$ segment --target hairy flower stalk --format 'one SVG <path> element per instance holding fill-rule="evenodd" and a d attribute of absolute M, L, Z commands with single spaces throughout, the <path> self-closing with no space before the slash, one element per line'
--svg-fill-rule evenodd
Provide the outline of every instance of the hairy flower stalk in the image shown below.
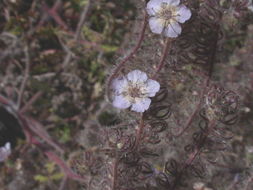
<path fill-rule="evenodd" d="M 178 5 L 180 4 L 180 0 L 150 0 L 147 5 L 147 11 L 150 16 L 149 23 L 150 28 L 152 32 L 158 34 L 162 34 L 167 37 L 174 38 L 176 38 L 182 31 L 182 29 L 179 23 L 183 23 L 188 20 L 189 20 L 191 16 L 191 12 L 187 7 L 183 5 Z"/>

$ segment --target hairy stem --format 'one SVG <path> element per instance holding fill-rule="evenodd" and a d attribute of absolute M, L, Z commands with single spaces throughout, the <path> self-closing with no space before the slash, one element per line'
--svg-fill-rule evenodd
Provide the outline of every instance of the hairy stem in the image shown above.
<path fill-rule="evenodd" d="M 137 51 L 141 46 L 142 42 L 144 38 L 145 31 L 147 26 L 147 18 L 148 16 L 146 12 L 145 13 L 144 18 L 144 22 L 142 27 L 141 32 L 138 38 L 136 46 L 133 49 L 123 60 L 119 63 L 114 71 L 110 77 L 109 77 L 107 86 L 107 90 L 106 94 L 108 98 L 109 99 L 110 99 L 109 97 L 110 89 L 109 91 L 111 84 L 112 80 L 116 77 L 126 63 L 135 55 Z"/>
<path fill-rule="evenodd" d="M 172 190 L 176 189 L 186 169 L 190 167 L 196 159 L 201 153 L 202 149 L 203 148 L 210 133 L 216 125 L 216 121 L 215 120 L 211 120 L 213 121 L 210 121 L 208 127 L 205 132 L 204 135 L 203 140 L 196 146 L 194 151 L 189 156 L 189 157 L 184 163 L 176 177 L 175 183 L 173 185 Z"/>
<path fill-rule="evenodd" d="M 32 137 L 37 136 L 44 140 L 46 143 L 52 147 L 53 147 L 59 152 L 62 154 L 64 154 L 64 150 L 63 149 L 58 143 L 53 140 L 47 132 L 47 131 L 43 129 L 43 127 L 40 123 L 33 119 L 23 115 L 19 114 L 18 115 L 22 123 L 27 129 Z"/>
<path fill-rule="evenodd" d="M 143 114 L 141 117 L 139 126 L 137 131 L 136 138 L 136 148 L 139 146 L 142 136 L 145 125 L 144 126 Z"/>
<path fill-rule="evenodd" d="M 51 16 L 57 24 L 63 28 L 65 30 L 69 30 L 69 28 L 62 18 L 59 16 L 58 12 L 57 12 L 60 7 L 62 6 L 62 2 L 61 0 L 57 0 L 53 6 L 52 8 L 49 8 L 45 3 L 43 7 L 44 11 L 48 14 L 44 15 L 44 16 L 40 22 L 40 26 L 47 20 L 48 16 Z"/>
<path fill-rule="evenodd" d="M 82 30 L 83 25 L 84 25 L 89 11 L 91 4 L 91 0 L 88 0 L 87 4 L 83 7 L 83 11 L 82 11 L 78 25 L 74 36 L 75 41 L 78 41 Z"/>
<path fill-rule="evenodd" d="M 182 135 L 191 125 L 194 120 L 195 117 L 199 111 L 203 102 L 203 99 L 205 95 L 208 85 L 209 87 L 210 80 L 212 76 L 215 59 L 217 48 L 218 39 L 218 35 L 219 27 L 217 26 L 216 30 L 217 30 L 214 42 L 213 41 L 213 46 L 212 50 L 213 50 L 209 56 L 208 63 L 209 67 L 208 74 L 204 83 L 201 89 L 204 89 L 201 92 L 199 103 L 197 105 L 194 111 L 190 116 L 186 123 L 186 124 L 182 130 L 177 134 L 173 135 L 176 137 L 178 137 Z"/>
<path fill-rule="evenodd" d="M 65 161 L 60 158 L 60 157 L 53 152 L 46 149 L 39 141 L 34 138 L 32 138 L 32 143 L 38 147 L 48 158 L 49 159 L 54 162 L 61 168 L 65 175 L 71 179 L 86 183 L 87 183 L 87 179 L 85 177 L 81 176 L 78 175 L 73 172 L 67 165 Z"/>
<path fill-rule="evenodd" d="M 210 80 L 210 79 L 212 76 L 214 65 L 217 48 L 217 45 L 219 36 L 219 32 L 220 28 L 219 26 L 216 26 L 215 41 L 214 39 L 212 46 L 213 44 L 213 48 L 212 48 L 213 50 L 210 55 L 208 61 L 209 59 L 208 63 L 209 67 L 208 76 L 209 80 Z M 208 80 L 208 85 L 209 83 L 209 82 Z"/>
<path fill-rule="evenodd" d="M 26 46 L 24 51 L 25 55 L 25 69 L 24 78 L 21 85 L 18 98 L 17 107 L 19 108 L 22 102 L 23 96 L 27 82 L 29 77 L 30 71 L 30 59 L 29 50 L 28 46 Z"/>
<path fill-rule="evenodd" d="M 205 95 L 207 87 L 209 80 L 209 76 L 204 83 L 201 89 L 204 89 L 201 92 L 200 98 L 198 103 L 195 109 L 188 119 L 185 125 L 181 131 L 174 135 L 172 136 L 177 137 L 178 137 L 184 134 L 185 131 L 189 128 L 190 128 L 191 125 L 194 120 L 195 117 L 199 111 L 203 102 L 203 99 Z"/>
<path fill-rule="evenodd" d="M 165 44 L 163 51 L 163 53 L 159 62 L 159 65 L 158 65 L 156 70 L 152 77 L 150 77 L 154 79 L 156 78 L 158 73 L 161 71 L 165 64 L 166 63 L 165 60 L 168 54 L 171 44 L 172 40 L 171 38 L 167 38 Z"/>
<path fill-rule="evenodd" d="M 119 163 L 117 156 L 116 157 L 113 164 L 113 177 L 112 186 L 112 190 L 117 190 L 117 186 L 118 174 L 118 161 Z"/>
<path fill-rule="evenodd" d="M 41 97 L 43 93 L 41 92 L 43 91 L 39 91 L 34 95 L 33 95 L 31 99 L 25 104 L 24 105 L 19 111 L 20 114 L 22 114 L 26 112 L 30 109 L 32 105 L 37 99 Z"/>

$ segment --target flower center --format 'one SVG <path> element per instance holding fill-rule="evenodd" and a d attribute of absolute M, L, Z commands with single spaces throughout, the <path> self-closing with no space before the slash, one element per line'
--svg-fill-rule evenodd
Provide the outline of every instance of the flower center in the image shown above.
<path fill-rule="evenodd" d="M 162 19 L 168 21 L 173 18 L 173 17 L 175 13 L 175 7 L 167 4 L 165 3 L 163 3 L 161 7 L 161 8 L 157 14 L 157 17 Z"/>
<path fill-rule="evenodd" d="M 129 96 L 131 96 L 133 98 L 140 97 L 142 93 L 141 94 L 140 88 L 136 87 L 132 87 L 134 86 L 130 87 L 129 86 L 128 93 L 129 91 Z"/>

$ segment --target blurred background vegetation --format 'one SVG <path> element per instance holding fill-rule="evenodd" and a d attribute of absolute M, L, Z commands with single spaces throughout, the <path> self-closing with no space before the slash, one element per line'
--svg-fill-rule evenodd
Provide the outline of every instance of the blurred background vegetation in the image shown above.
<path fill-rule="evenodd" d="M 104 91 L 104 85 L 108 71 L 112 65 L 123 41 L 131 28 L 131 24 L 135 17 L 135 7 L 130 1 L 126 0 L 43 0 L 2 0 L 0 4 L 0 92 L 16 102 L 18 97 L 17 93 L 29 67 L 29 76 L 22 102 L 24 106 L 34 95 L 39 94 L 38 98 L 29 110 L 29 114 L 40 120 L 50 134 L 60 142 L 65 144 L 68 153 L 72 148 L 77 151 L 83 149 L 80 144 L 87 146 L 86 142 L 80 143 L 75 137 L 88 125 L 85 121 L 94 119 L 103 107 Z M 32 189 L 57 189 L 63 176 L 57 167 L 49 161 L 36 148 L 32 148 L 23 155 L 13 155 L 13 159 L 9 160 L 6 166 L 1 163 L 1 178 L 0 183 L 1 189 L 15 190 Z M 99 117 L 100 121 L 110 124 L 113 114 L 106 112 Z M 18 150 L 25 142 L 21 141 L 16 149 Z M 87 134 L 94 142 L 92 134 Z"/>

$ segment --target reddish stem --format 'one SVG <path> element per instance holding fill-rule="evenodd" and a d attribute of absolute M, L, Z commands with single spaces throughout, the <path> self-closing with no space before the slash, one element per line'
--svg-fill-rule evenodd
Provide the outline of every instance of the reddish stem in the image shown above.
<path fill-rule="evenodd" d="M 44 10 L 45 11 L 54 19 L 57 24 L 61 26 L 64 30 L 68 30 L 68 26 L 67 25 L 61 18 L 57 12 L 60 6 L 60 3 L 56 2 L 52 8 L 47 8 L 49 7 L 45 4 L 43 8 Z"/>
<path fill-rule="evenodd" d="M 47 132 L 44 130 L 42 125 L 38 122 L 31 118 L 29 118 L 26 116 L 19 114 L 18 115 L 19 117 L 22 122 L 23 126 L 24 126 L 33 134 L 40 137 L 42 139 L 51 146 L 53 147 L 62 154 L 64 153 L 64 151 L 60 146 L 58 143 L 54 142 Z"/>
<path fill-rule="evenodd" d="M 112 190 L 116 190 L 117 188 L 117 181 L 118 177 L 117 179 L 118 175 L 118 160 L 117 155 L 113 164 L 113 179 L 112 186 Z"/>
<path fill-rule="evenodd" d="M 0 94 L 0 103 L 4 105 L 8 105 L 11 104 L 9 100 Z"/>
<path fill-rule="evenodd" d="M 191 154 L 190 158 L 186 161 L 184 166 L 183 169 L 184 169 L 190 166 L 198 155 L 201 153 L 201 150 L 204 145 L 207 138 L 211 130 L 213 130 L 213 129 L 215 126 L 216 122 L 213 120 L 212 122 L 211 120 L 208 128 L 205 134 L 204 134 L 205 136 L 202 142 L 201 141 L 201 146 L 195 150 L 195 153 Z"/>
<path fill-rule="evenodd" d="M 182 130 L 182 131 L 175 135 L 175 137 L 181 136 L 191 125 L 194 120 L 194 118 L 199 111 L 203 101 L 204 96 L 206 92 L 207 87 L 209 86 L 210 80 L 212 76 L 214 64 L 216 52 L 217 49 L 218 35 L 219 26 L 218 25 L 216 29 L 217 31 L 216 37 L 215 39 L 212 45 L 213 45 L 213 50 L 209 56 L 208 63 L 209 67 L 208 74 L 206 80 L 203 84 L 202 91 L 198 105 L 197 105 L 195 110 L 190 117 L 187 122 L 185 126 Z"/>
<path fill-rule="evenodd" d="M 137 43 L 133 50 L 131 51 L 129 55 L 124 58 L 117 66 L 113 73 L 109 78 L 107 88 L 107 93 L 106 93 L 109 98 L 109 92 L 111 91 L 109 91 L 112 80 L 116 77 L 126 63 L 135 55 L 137 51 L 141 46 L 142 40 L 143 42 L 145 32 L 147 25 L 147 19 L 148 15 L 147 14 L 145 10 L 144 21 L 140 35 L 137 41 Z"/>
<path fill-rule="evenodd" d="M 28 111 L 31 107 L 33 103 L 41 97 L 43 93 L 41 92 L 43 91 L 39 91 L 34 95 L 33 95 L 31 99 L 19 110 L 19 113 L 22 114 Z"/>
<path fill-rule="evenodd" d="M 202 149 L 205 144 L 206 140 L 210 133 L 216 125 L 216 121 L 214 120 L 213 120 L 209 122 L 209 125 L 206 132 L 203 134 L 205 135 L 203 139 L 199 144 L 199 146 L 197 146 L 193 153 L 191 153 L 189 157 L 184 163 L 180 171 L 177 175 L 177 179 L 175 184 L 173 185 L 172 190 L 174 190 L 178 184 L 178 183 L 180 180 L 182 176 L 184 171 L 189 167 L 190 167 L 195 160 L 201 153 Z"/>
<path fill-rule="evenodd" d="M 167 38 L 166 42 L 165 43 L 164 50 L 163 48 L 163 53 L 160 60 L 159 65 L 158 65 L 156 70 L 152 77 L 150 77 L 154 79 L 158 76 L 157 75 L 161 70 L 164 66 L 166 62 L 165 61 L 166 58 L 168 54 L 170 47 L 172 41 L 171 38 Z"/>
<path fill-rule="evenodd" d="M 53 152 L 45 149 L 45 148 L 39 141 L 34 138 L 32 138 L 32 143 L 38 147 L 48 158 L 49 159 L 57 164 L 68 177 L 75 180 L 86 183 L 87 182 L 85 178 L 85 177 L 80 176 L 74 173 L 60 157 Z"/>
<path fill-rule="evenodd" d="M 184 134 L 184 133 L 191 125 L 194 120 L 195 117 L 199 111 L 203 102 L 203 99 L 205 95 L 206 91 L 209 81 L 209 76 L 204 83 L 201 89 L 203 89 L 200 96 L 200 99 L 194 111 L 188 119 L 185 125 L 182 130 L 178 133 L 172 136 L 177 137 L 178 137 Z"/>
<path fill-rule="evenodd" d="M 143 114 L 141 117 L 139 126 L 137 130 L 136 139 L 136 146 L 135 147 L 137 148 L 139 146 L 142 136 L 145 125 L 144 126 Z"/>
<path fill-rule="evenodd" d="M 30 60 L 29 49 L 27 45 L 25 48 L 24 54 L 25 52 L 25 71 L 24 76 L 20 89 L 18 97 L 17 106 L 19 109 L 22 103 L 23 98 L 23 94 L 24 94 L 27 82 L 29 77 L 30 71 Z"/>

